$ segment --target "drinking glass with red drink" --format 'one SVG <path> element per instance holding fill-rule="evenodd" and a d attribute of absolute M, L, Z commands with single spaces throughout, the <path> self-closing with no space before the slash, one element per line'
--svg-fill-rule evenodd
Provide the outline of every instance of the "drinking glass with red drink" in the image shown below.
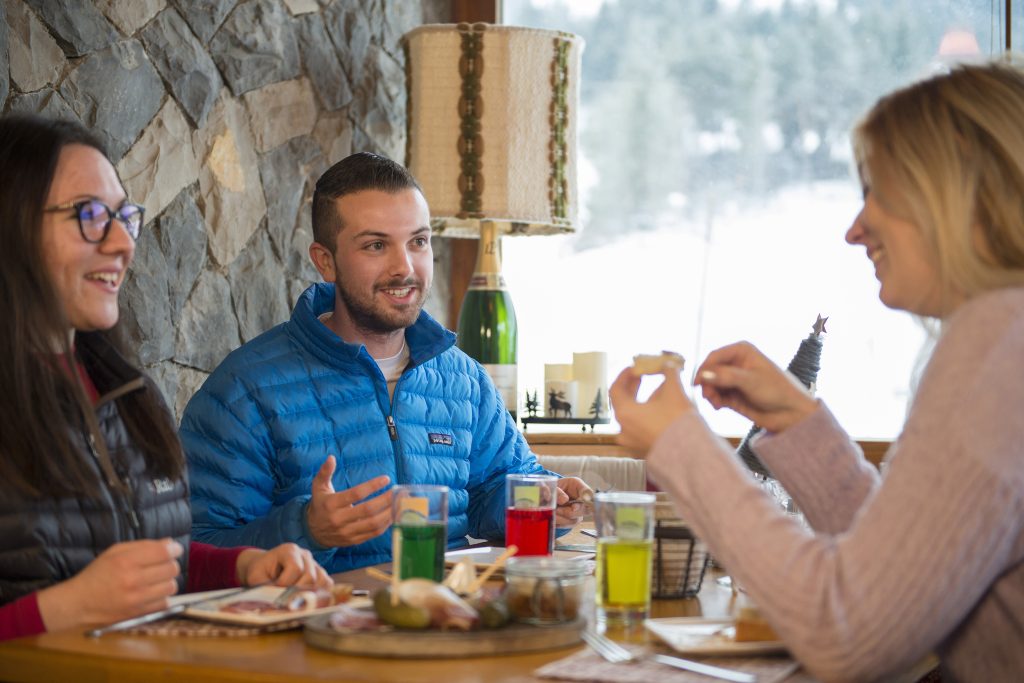
<path fill-rule="evenodd" d="M 517 556 L 540 555 L 551 555 L 554 549 L 555 527 L 555 511 L 557 499 L 557 487 L 558 477 L 552 475 L 530 474 L 508 474 L 506 478 L 506 547 L 515 544 L 518 548 Z"/>

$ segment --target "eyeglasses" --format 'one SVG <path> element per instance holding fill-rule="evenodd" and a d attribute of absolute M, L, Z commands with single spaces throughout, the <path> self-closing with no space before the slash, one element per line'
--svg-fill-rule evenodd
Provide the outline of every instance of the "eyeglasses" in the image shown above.
<path fill-rule="evenodd" d="M 73 210 L 78 222 L 80 232 L 84 240 L 90 243 L 102 243 L 109 233 L 112 223 L 115 218 L 121 222 L 133 240 L 137 240 L 143 223 L 144 208 L 136 204 L 126 203 L 114 210 L 98 200 L 92 199 L 87 199 L 44 208 L 44 212 L 52 212 Z"/>

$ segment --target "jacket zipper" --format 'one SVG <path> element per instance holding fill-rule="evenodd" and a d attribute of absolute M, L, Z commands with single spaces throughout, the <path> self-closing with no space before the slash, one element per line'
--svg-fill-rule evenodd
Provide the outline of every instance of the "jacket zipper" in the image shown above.
<path fill-rule="evenodd" d="M 116 480 L 112 480 L 110 474 L 106 477 L 108 482 L 110 495 L 114 499 L 120 498 L 125 516 L 134 534 L 134 538 L 126 540 L 134 540 L 140 537 L 141 524 L 133 505 L 134 491 L 129 477 L 124 477 L 117 473 Z M 90 429 L 87 441 L 91 454 L 100 466 L 103 472 L 102 461 L 96 446 L 95 435 Z M 118 483 L 123 483 L 125 490 L 118 495 Z"/>
<path fill-rule="evenodd" d="M 401 444 L 396 422 L 393 416 L 394 408 L 394 401 L 390 396 L 388 405 L 389 411 L 385 416 L 388 432 L 392 445 L 396 471 L 397 484 L 406 482 L 406 477 L 403 464 Z M 396 379 L 395 394 L 397 394 L 398 386 L 401 382 L 408 368 Z M 385 394 L 387 391 L 386 380 L 385 382 Z"/>
<path fill-rule="evenodd" d="M 126 476 L 121 473 L 110 458 L 101 458 L 96 444 L 97 424 L 94 412 L 92 419 L 86 418 L 88 429 L 88 443 L 93 456 L 106 476 L 111 489 L 110 494 L 114 499 L 120 498 L 123 515 L 127 521 L 133 533 L 133 538 L 127 540 L 137 540 L 141 534 L 141 523 L 134 505 L 134 491 L 130 476 Z M 145 385 L 141 378 L 137 378 L 100 397 L 93 410 L 104 404 L 112 401 Z M 106 460 L 107 467 L 103 467 Z"/>
<path fill-rule="evenodd" d="M 124 497 L 125 506 L 128 514 L 128 519 L 135 534 L 136 539 L 140 537 L 141 533 L 141 524 L 135 508 L 134 501 L 135 498 L 134 491 L 130 477 L 122 477 L 126 488 L 126 493 Z"/>

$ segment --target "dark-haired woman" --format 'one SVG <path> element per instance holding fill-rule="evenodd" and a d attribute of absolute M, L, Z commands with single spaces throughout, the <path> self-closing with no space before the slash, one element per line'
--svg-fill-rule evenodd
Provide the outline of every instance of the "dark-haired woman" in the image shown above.
<path fill-rule="evenodd" d="M 183 457 L 170 416 L 154 384 L 126 359 L 117 340 L 118 296 L 143 223 L 143 209 L 130 202 L 99 141 L 76 124 L 23 117 L 0 119 L 0 420 L 0 639 L 92 624 L 113 622 L 166 607 L 173 593 L 275 581 L 279 585 L 330 585 L 330 579 L 308 552 L 288 543 L 268 551 L 250 548 L 221 549 L 189 542 L 191 520 Z"/>

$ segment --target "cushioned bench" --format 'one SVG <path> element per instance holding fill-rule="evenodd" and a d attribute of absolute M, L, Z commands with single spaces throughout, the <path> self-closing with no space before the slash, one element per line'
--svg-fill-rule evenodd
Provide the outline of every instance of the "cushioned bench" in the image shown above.
<path fill-rule="evenodd" d="M 646 463 L 641 459 L 622 457 L 583 455 L 537 455 L 538 460 L 542 466 L 551 471 L 566 476 L 580 477 L 595 491 L 613 490 L 620 491 L 646 491 Z"/>

